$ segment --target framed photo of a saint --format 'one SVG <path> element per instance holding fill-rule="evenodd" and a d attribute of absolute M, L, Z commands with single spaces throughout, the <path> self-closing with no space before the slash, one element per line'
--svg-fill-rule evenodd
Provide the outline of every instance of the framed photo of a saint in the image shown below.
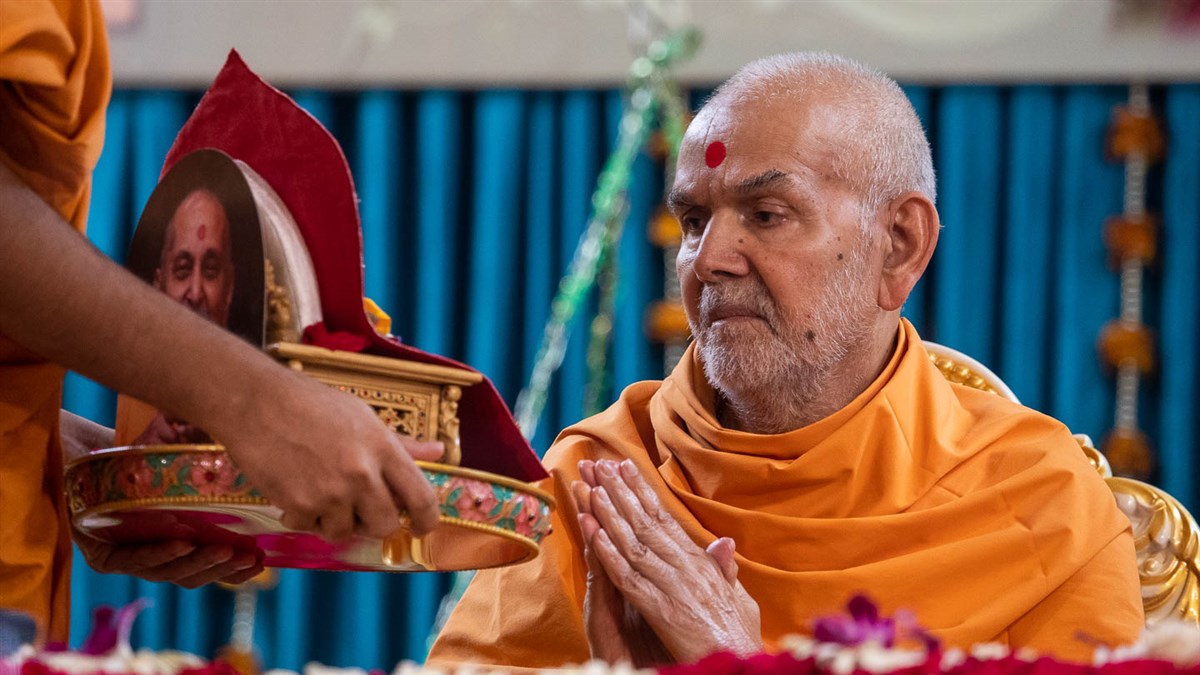
<path fill-rule="evenodd" d="M 163 176 L 147 203 L 132 239 L 126 263 L 134 274 L 192 311 L 262 349 L 265 325 L 264 308 L 265 289 L 262 232 L 254 194 L 236 161 L 218 150 L 206 149 L 187 154 Z M 183 420 L 174 419 L 130 397 L 121 396 L 118 405 L 116 432 L 118 444 L 150 445 L 212 442 L 208 435 Z"/>

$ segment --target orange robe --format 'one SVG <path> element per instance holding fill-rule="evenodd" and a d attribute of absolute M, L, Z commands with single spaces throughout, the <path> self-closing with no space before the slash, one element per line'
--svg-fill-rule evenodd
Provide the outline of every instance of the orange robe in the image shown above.
<path fill-rule="evenodd" d="M 1075 638 L 1079 631 L 1105 643 L 1131 643 L 1142 629 L 1143 615 L 1130 525 L 1064 425 L 993 394 L 948 383 L 931 363 L 916 331 L 904 321 L 894 355 L 878 379 L 844 409 L 807 427 L 770 437 L 721 428 L 714 415 L 714 396 L 691 349 L 666 381 L 632 384 L 609 410 L 563 431 L 545 458 L 558 507 L 541 556 L 527 564 L 478 573 L 437 640 L 429 662 L 467 662 L 550 667 L 589 659 L 582 615 L 587 573 L 570 489 L 579 459 L 631 459 L 693 540 L 702 547 L 723 536 L 735 539 L 740 580 L 762 610 L 762 636 L 769 651 L 787 634 L 808 632 L 814 617 L 841 612 L 852 593 L 865 592 L 888 614 L 904 607 L 915 611 L 918 621 L 949 645 L 965 646 L 986 641 L 1033 648 L 1068 659 L 1090 659 L 1091 647 Z"/>
<path fill-rule="evenodd" d="M 0 0 L 0 159 L 78 231 L 84 229 L 91 175 L 103 143 L 104 115 L 111 89 L 107 41 L 98 3 L 73 0 Z M 69 584 L 71 544 L 62 493 L 62 455 L 57 431 L 64 370 L 17 346 L 0 333 L 0 606 L 27 612 L 38 621 L 41 638 L 65 642 L 68 634 Z"/>

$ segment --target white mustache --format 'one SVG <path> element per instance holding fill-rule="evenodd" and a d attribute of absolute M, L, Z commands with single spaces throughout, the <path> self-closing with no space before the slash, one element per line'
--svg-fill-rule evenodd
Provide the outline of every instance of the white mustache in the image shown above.
<path fill-rule="evenodd" d="M 763 319 L 773 331 L 777 325 L 777 311 L 767 292 L 760 284 L 756 286 L 706 286 L 701 291 L 699 311 L 701 326 L 707 328 L 716 321 L 727 316 L 738 315 L 752 315 Z"/>

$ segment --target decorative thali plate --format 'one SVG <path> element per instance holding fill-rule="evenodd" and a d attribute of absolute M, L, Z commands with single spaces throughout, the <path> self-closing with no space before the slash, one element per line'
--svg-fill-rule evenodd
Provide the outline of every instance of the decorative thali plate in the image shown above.
<path fill-rule="evenodd" d="M 154 542 L 172 539 L 259 547 L 267 566 L 310 569 L 409 572 L 478 569 L 508 565 L 536 558 L 542 540 L 549 532 L 553 498 L 545 492 L 514 479 L 465 468 L 420 461 L 416 462 L 433 488 L 439 504 L 440 522 L 433 532 L 417 538 L 403 528 L 386 540 L 355 536 L 342 543 L 330 543 L 313 533 L 290 530 L 279 523 L 280 510 L 269 503 L 245 478 L 220 445 L 158 445 L 97 450 L 68 464 L 64 485 L 74 526 L 93 537 L 116 543 Z"/>

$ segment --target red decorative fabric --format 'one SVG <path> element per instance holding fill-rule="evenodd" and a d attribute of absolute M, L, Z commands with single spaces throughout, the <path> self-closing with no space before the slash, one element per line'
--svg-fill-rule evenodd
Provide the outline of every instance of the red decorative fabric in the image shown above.
<path fill-rule="evenodd" d="M 330 333 L 348 333 L 368 341 L 363 352 L 467 370 L 474 370 L 456 361 L 404 345 L 395 339 L 377 335 L 363 309 L 363 266 L 361 229 L 355 189 L 348 165 L 335 139 L 320 123 L 285 94 L 266 83 L 248 68 L 236 51 L 231 51 L 228 60 L 178 135 L 166 159 L 163 172 L 188 153 L 203 148 L 216 148 L 248 164 L 272 186 L 291 212 L 306 243 L 317 274 L 325 329 Z M 486 377 L 481 384 L 464 389 L 459 411 L 463 466 L 529 481 L 548 477 L 494 386 Z"/>
<path fill-rule="evenodd" d="M 371 346 L 370 341 L 366 338 L 356 334 L 344 332 L 330 332 L 323 322 L 318 322 L 305 328 L 301 337 L 301 343 L 321 347 L 328 349 L 353 352 L 363 352 Z"/>

